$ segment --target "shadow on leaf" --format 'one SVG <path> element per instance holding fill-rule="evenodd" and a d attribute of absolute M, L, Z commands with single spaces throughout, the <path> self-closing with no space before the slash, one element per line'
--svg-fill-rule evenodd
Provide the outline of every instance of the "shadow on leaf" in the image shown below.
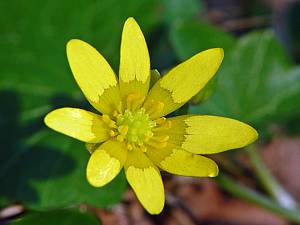
<path fill-rule="evenodd" d="M 0 161 L 0 178 L 2 181 L 0 191 L 0 203 L 4 204 L 8 201 L 18 201 L 35 202 L 39 200 L 38 195 L 33 187 L 35 185 L 35 181 L 47 181 L 47 179 L 62 176 L 72 172 L 76 166 L 76 162 L 70 157 L 66 155 L 57 149 L 41 145 L 36 145 L 30 148 L 30 144 L 24 142 L 26 138 L 32 136 L 34 132 L 36 132 L 38 128 L 30 129 L 23 127 L 19 124 L 20 102 L 18 96 L 12 91 L 0 91 L 0 143 L 0 152 L 1 156 Z M 58 162 L 61 166 L 55 166 Z"/>

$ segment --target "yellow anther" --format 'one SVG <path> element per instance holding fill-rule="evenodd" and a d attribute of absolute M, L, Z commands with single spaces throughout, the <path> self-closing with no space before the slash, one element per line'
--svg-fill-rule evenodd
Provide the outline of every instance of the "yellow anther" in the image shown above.
<path fill-rule="evenodd" d="M 105 114 L 103 115 L 102 116 L 102 120 L 106 123 L 110 122 L 111 120 L 109 116 L 110 115 Z"/>
<path fill-rule="evenodd" d="M 127 149 L 130 150 L 134 149 L 133 148 L 133 146 L 132 145 L 128 143 L 127 145 Z"/>
<path fill-rule="evenodd" d="M 125 137 L 127 133 L 129 128 L 128 125 L 123 125 L 118 127 L 118 131 L 121 133 L 119 134 Z"/>
<path fill-rule="evenodd" d="M 108 124 L 109 127 L 112 128 L 117 128 L 117 126 L 115 122 L 116 121 L 112 121 L 112 119 Z"/>
<path fill-rule="evenodd" d="M 147 150 L 147 148 L 143 145 L 141 145 L 139 146 L 142 152 L 146 152 Z"/>
<path fill-rule="evenodd" d="M 117 137 L 117 141 L 122 142 L 124 141 L 124 137 L 122 135 L 118 135 Z"/>
<path fill-rule="evenodd" d="M 151 137 L 149 138 L 153 137 L 153 132 L 149 131 L 144 135 L 147 137 Z"/>
<path fill-rule="evenodd" d="M 117 110 L 114 110 L 112 116 L 113 114 L 113 118 L 114 116 L 116 119 L 119 114 Z"/>
<path fill-rule="evenodd" d="M 113 137 L 117 135 L 117 133 L 112 130 L 110 130 L 109 133 L 110 136 Z"/>
<path fill-rule="evenodd" d="M 155 121 L 156 124 L 161 125 L 165 123 L 166 122 L 166 118 L 164 117 L 162 117 L 156 120 Z"/>
<path fill-rule="evenodd" d="M 144 135 L 144 141 L 147 142 L 153 137 L 153 132 L 150 131 L 148 132 Z"/>
<path fill-rule="evenodd" d="M 156 132 L 163 131 L 164 131 L 171 128 L 172 124 L 172 122 L 167 120 L 167 121 L 159 126 L 153 128 L 152 130 Z"/>
<path fill-rule="evenodd" d="M 111 128 L 117 128 L 116 123 L 115 121 L 111 120 L 111 117 L 110 119 L 109 115 L 104 114 L 103 116 L 102 114 L 102 120 Z"/>

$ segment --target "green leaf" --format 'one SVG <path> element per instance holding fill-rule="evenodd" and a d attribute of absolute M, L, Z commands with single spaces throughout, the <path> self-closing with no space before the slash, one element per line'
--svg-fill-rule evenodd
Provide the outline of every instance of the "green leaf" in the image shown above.
<path fill-rule="evenodd" d="M 191 19 L 196 16 L 203 7 L 202 6 L 202 1 L 196 0 L 163 0 L 162 3 L 164 10 L 163 9 L 164 18 L 167 23 L 172 23 L 177 20 L 187 19 Z"/>
<path fill-rule="evenodd" d="M 95 216 L 90 213 L 86 212 L 81 212 L 77 210 L 73 209 L 64 209 L 62 210 L 56 210 L 40 212 L 30 212 L 23 217 L 12 222 L 11 225 L 66 225 L 72 225 L 76 224 L 85 225 L 100 225 L 100 221 Z"/>
<path fill-rule="evenodd" d="M 84 1 L 80 0 L 53 1 L 49 0 L 42 1 L 34 0 L 23 1 L 13 0 L 0 2 L 0 17 L 1 37 L 0 48 L 1 52 L 0 59 L 0 90 L 15 91 L 21 98 L 22 121 L 26 122 L 44 114 L 52 108 L 50 98 L 56 96 L 67 95 L 82 101 L 82 95 L 74 80 L 68 64 L 65 49 L 66 43 L 73 38 L 80 38 L 95 46 L 113 66 L 116 72 L 118 71 L 119 51 L 122 27 L 127 17 L 134 16 L 140 24 L 145 34 L 161 21 L 156 11 L 158 0 L 130 0 L 126 1 L 108 0 L 97 1 L 91 0 Z"/>
<path fill-rule="evenodd" d="M 132 0 L 124 1 L 110 0 L 96 1 L 68 0 L 64 1 L 52 0 L 39 1 L 35 0 L 21 1 L 0 1 L 0 25 L 1 29 L 0 56 L 0 146 L 0 178 L 2 179 L 0 193 L 0 205 L 7 204 L 13 201 L 19 201 L 33 208 L 47 208 L 67 206 L 71 204 L 87 203 L 101 207 L 109 207 L 118 202 L 126 188 L 127 184 L 123 173 L 106 187 L 97 189 L 90 186 L 87 182 L 85 176 L 86 166 L 89 154 L 82 144 L 65 136 L 44 129 L 43 118 L 45 114 L 55 108 L 66 106 L 88 109 L 88 105 L 74 80 L 68 65 L 65 49 L 66 42 L 73 38 L 80 38 L 95 46 L 107 59 L 117 72 L 119 57 L 119 49 L 123 24 L 128 17 L 132 16 L 136 18 L 145 34 L 154 28 L 161 20 L 157 13 L 158 0 Z"/>
<path fill-rule="evenodd" d="M 169 35 L 170 40 L 173 48 L 178 58 L 183 61 L 189 58 L 195 54 L 206 49 L 219 47 L 225 49 L 225 53 L 231 49 L 234 45 L 236 41 L 232 35 L 221 30 L 208 24 L 202 22 L 183 21 L 175 23 L 171 29 Z M 205 101 L 212 95 L 215 90 L 218 80 L 216 77 L 209 82 L 204 89 L 203 89 L 192 99 L 192 103 L 199 103 Z"/>
<path fill-rule="evenodd" d="M 300 69 L 292 66 L 288 57 L 280 44 L 279 44 L 271 31 L 251 33 L 241 38 L 235 46 L 225 55 L 225 59 L 223 64 L 217 75 L 219 78 L 215 94 L 204 104 L 191 107 L 189 112 L 196 113 L 205 113 L 214 114 L 232 117 L 259 126 L 263 126 L 273 121 L 282 120 L 296 113 L 300 106 L 299 97 L 300 99 Z"/>
<path fill-rule="evenodd" d="M 182 21 L 175 24 L 172 28 L 169 35 L 170 40 L 175 52 L 180 60 L 184 60 L 188 58 L 201 51 L 211 48 L 224 48 L 226 54 L 227 50 L 231 48 L 235 43 L 235 39 L 232 35 L 210 25 L 200 22 Z"/>
<path fill-rule="evenodd" d="M 85 173 L 89 155 L 83 144 L 65 136 L 49 130 L 45 130 L 35 133 L 32 137 L 28 138 L 22 143 L 15 144 L 8 141 L 6 145 L 2 144 L 0 167 L 0 179 L 6 182 L 1 183 L 0 200 L 1 205 L 16 201 L 21 202 L 32 208 L 41 209 L 64 207 L 76 204 L 85 203 L 100 207 L 111 207 L 121 199 L 123 194 L 127 187 L 127 184 L 123 172 L 113 182 L 102 188 L 94 188 L 88 184 Z"/>

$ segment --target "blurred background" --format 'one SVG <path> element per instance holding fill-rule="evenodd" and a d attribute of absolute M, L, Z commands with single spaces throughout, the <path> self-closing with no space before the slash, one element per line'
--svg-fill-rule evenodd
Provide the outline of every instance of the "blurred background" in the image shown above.
<path fill-rule="evenodd" d="M 300 224 L 300 151 L 300 68 L 297 64 L 300 60 L 300 2 L 293 0 L 131 0 L 124 1 L 110 0 L 43 0 L 0 0 L 0 199 L 0 224 L 31 225 L 72 225 L 76 224 L 85 225 L 161 225 L 275 225 Z M 123 23 L 129 15 L 135 17 L 144 32 L 150 51 L 152 67 L 164 74 L 167 70 L 196 53 L 209 48 L 222 47 L 225 51 L 225 59 L 215 78 L 188 104 L 178 110 L 177 114 L 194 113 L 227 116 L 247 122 L 259 130 L 260 138 L 256 144 L 243 150 L 237 150 L 212 156 L 220 164 L 221 175 L 214 179 L 199 179 L 163 174 L 166 191 L 166 206 L 161 215 L 151 216 L 144 211 L 128 187 L 123 172 L 108 186 L 98 189 L 90 187 L 85 178 L 85 169 L 89 155 L 83 144 L 46 128 L 43 122 L 44 115 L 55 108 L 69 106 L 91 109 L 76 84 L 69 69 L 65 52 L 65 44 L 72 38 L 82 39 L 96 47 L 118 72 L 120 39 Z"/>

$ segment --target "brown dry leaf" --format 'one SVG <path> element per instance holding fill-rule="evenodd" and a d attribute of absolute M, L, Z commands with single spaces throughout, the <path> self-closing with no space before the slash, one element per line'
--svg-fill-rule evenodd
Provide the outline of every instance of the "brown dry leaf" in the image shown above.
<path fill-rule="evenodd" d="M 167 218 L 164 219 L 164 221 L 163 225 L 197 225 L 185 211 L 178 207 L 174 207 L 170 212 Z M 159 224 L 158 222 L 157 224 Z"/>
<path fill-rule="evenodd" d="M 185 185 L 178 189 L 177 195 L 190 207 L 194 215 L 199 222 L 207 221 L 205 222 L 214 222 L 217 224 L 228 224 L 255 225 L 271 224 L 274 225 L 287 225 L 288 223 L 284 220 L 273 214 L 263 209 L 242 201 L 238 199 L 230 198 L 222 193 L 215 182 L 211 179 L 201 179 L 201 186 L 200 182 L 196 185 Z"/>
<path fill-rule="evenodd" d="M 102 221 L 102 225 L 199 225 L 203 224 L 220 225 L 230 224 L 249 225 L 289 225 L 286 221 L 271 213 L 265 210 L 237 199 L 225 195 L 219 188 L 213 179 L 201 179 L 173 176 L 168 176 L 165 183 L 166 191 L 166 204 L 165 208 L 161 214 L 157 216 L 151 216 L 145 211 L 137 200 L 132 190 L 128 190 L 125 196 L 125 201 L 110 211 L 98 210 L 98 214 Z"/>
<path fill-rule="evenodd" d="M 262 149 L 261 154 L 263 159 L 270 171 L 278 180 L 281 185 L 288 191 L 298 200 L 300 201 L 300 181 L 299 177 L 300 165 L 300 138 L 281 137 L 281 138 L 276 139 L 264 148 Z"/>
<path fill-rule="evenodd" d="M 118 215 L 116 213 L 106 210 L 99 209 L 98 211 L 97 209 L 97 215 L 100 219 L 103 225 L 114 225 L 118 224 L 120 225 Z"/>

